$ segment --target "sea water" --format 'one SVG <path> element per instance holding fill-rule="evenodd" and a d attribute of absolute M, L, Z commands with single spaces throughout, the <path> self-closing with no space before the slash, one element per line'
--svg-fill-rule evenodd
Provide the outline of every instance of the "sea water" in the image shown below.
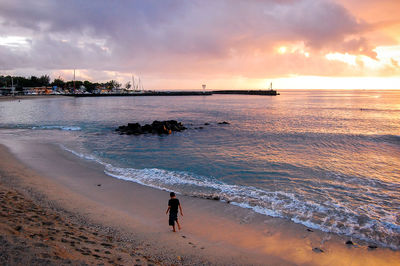
<path fill-rule="evenodd" d="M 291 90 L 283 92 L 278 96 L 255 96 L 237 95 L 141 97 L 102 97 L 80 98 L 67 97 L 16 101 L 0 103 L 0 128 L 15 129 L 12 134 L 16 138 L 54 143 L 85 160 L 93 160 L 104 165 L 106 174 L 113 178 L 117 178 L 187 195 L 209 198 L 216 198 L 270 216 L 288 219 L 315 229 L 342 234 L 400 250 L 400 91 Z M 132 122 L 149 123 L 155 120 L 171 120 L 181 121 L 189 129 L 169 135 L 120 135 L 114 130 L 119 126 Z M 230 124 L 217 124 L 224 121 Z"/>

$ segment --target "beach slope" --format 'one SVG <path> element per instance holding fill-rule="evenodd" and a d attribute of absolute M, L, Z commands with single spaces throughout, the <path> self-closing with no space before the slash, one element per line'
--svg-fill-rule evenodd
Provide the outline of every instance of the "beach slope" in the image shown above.
<path fill-rule="evenodd" d="M 36 263 L 63 264 L 71 262 L 75 264 L 167 264 L 262 265 L 397 265 L 400 258 L 399 252 L 384 248 L 369 249 L 367 243 L 353 240 L 356 245 L 350 246 L 344 244 L 347 238 L 310 229 L 283 219 L 268 217 L 227 203 L 178 195 L 182 204 L 185 216 L 180 218 L 184 229 L 178 233 L 171 233 L 165 213 L 168 192 L 113 178 L 104 173 L 104 167 L 93 162 L 85 161 L 55 145 L 39 143 L 31 143 L 3 139 L 2 143 L 7 146 L 0 146 L 1 221 L 0 228 L 2 235 L 1 262 L 7 264 Z"/>

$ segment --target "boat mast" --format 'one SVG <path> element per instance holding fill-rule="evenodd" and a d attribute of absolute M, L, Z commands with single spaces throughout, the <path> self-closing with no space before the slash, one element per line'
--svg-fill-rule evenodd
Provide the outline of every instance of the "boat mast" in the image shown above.
<path fill-rule="evenodd" d="M 75 79 L 75 70 L 74 68 L 73 82 L 74 90 L 74 94 L 76 92 Z"/>
<path fill-rule="evenodd" d="M 139 82 L 138 89 L 142 91 L 143 90 L 143 86 L 140 78 L 139 76 Z"/>

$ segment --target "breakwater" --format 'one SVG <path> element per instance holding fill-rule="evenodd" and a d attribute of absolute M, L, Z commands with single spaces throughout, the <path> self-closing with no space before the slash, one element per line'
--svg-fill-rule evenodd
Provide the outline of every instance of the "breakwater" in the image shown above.
<path fill-rule="evenodd" d="M 121 96 L 185 96 L 208 95 L 212 95 L 212 93 L 210 92 L 187 91 L 171 91 L 173 92 L 167 91 L 151 91 L 147 92 L 129 93 L 107 93 L 93 94 L 95 93 L 89 94 L 65 94 L 65 96 L 84 97 L 102 97 Z"/>
<path fill-rule="evenodd" d="M 248 95 L 270 95 L 272 96 L 279 95 L 276 90 L 215 90 L 217 91 L 212 91 L 213 94 L 231 94 Z"/>
<path fill-rule="evenodd" d="M 123 96 L 209 96 L 215 94 L 229 94 L 252 95 L 264 95 L 275 96 L 280 94 L 275 90 L 217 90 L 215 91 L 209 91 L 205 92 L 195 91 L 154 91 L 135 93 L 115 93 L 93 94 L 65 94 L 65 96 L 84 97 L 100 97 Z"/>

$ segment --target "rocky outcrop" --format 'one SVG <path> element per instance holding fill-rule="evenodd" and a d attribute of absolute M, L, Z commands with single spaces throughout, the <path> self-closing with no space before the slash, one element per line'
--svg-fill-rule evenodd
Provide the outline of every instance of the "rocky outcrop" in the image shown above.
<path fill-rule="evenodd" d="M 175 132 L 179 132 L 184 130 L 187 128 L 183 126 L 183 124 L 174 120 L 169 120 L 167 121 L 153 121 L 152 125 L 148 124 L 142 126 L 138 123 L 128 123 L 128 125 L 119 126 L 119 127 L 115 130 L 121 134 L 132 135 L 148 134 L 149 133 L 162 135 L 160 134 L 170 134 L 175 131 Z"/>

